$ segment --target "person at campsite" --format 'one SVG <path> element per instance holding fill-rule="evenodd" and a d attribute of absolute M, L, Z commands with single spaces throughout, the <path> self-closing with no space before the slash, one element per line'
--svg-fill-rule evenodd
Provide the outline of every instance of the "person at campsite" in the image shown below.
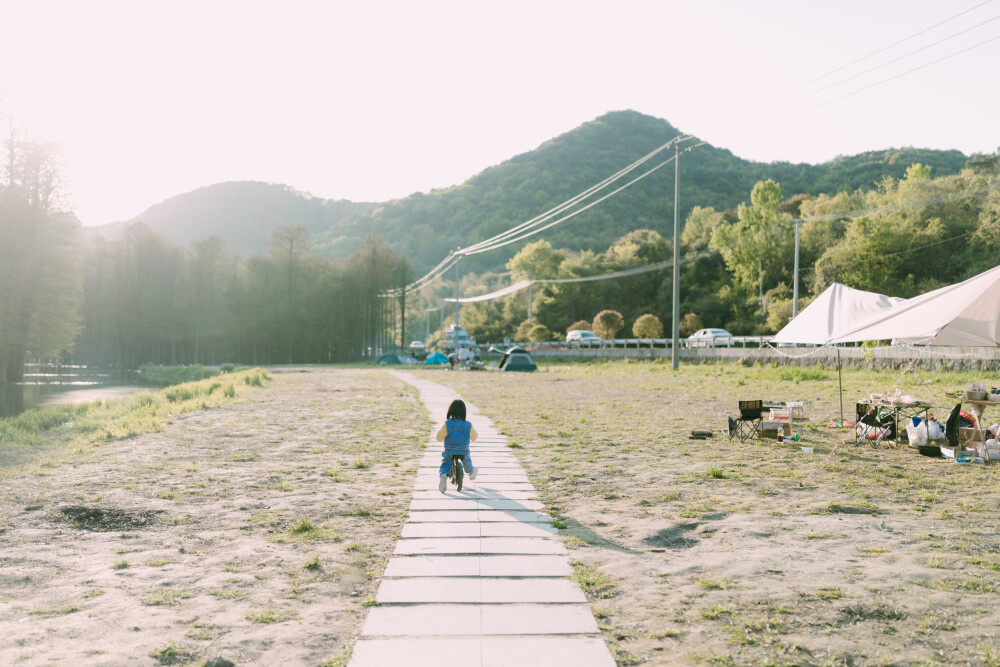
<path fill-rule="evenodd" d="M 437 441 L 444 443 L 444 448 L 441 465 L 439 469 L 440 478 L 439 485 L 439 492 L 444 493 L 446 489 L 448 476 L 451 472 L 453 455 L 464 455 L 463 464 L 471 480 L 475 481 L 477 472 L 473 465 L 470 454 L 470 443 L 478 438 L 478 434 L 470 422 L 466 420 L 466 406 L 463 400 L 454 400 L 449 406 L 446 417 L 446 421 L 439 430 L 436 437 Z"/>
<path fill-rule="evenodd" d="M 468 369 L 469 360 L 471 352 L 467 347 L 463 345 L 459 348 L 458 353 L 458 358 L 460 366 L 460 369 L 464 370 Z"/>

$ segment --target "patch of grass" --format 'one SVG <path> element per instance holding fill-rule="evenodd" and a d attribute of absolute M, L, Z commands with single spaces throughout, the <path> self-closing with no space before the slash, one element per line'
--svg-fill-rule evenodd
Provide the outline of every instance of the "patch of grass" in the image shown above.
<path fill-rule="evenodd" d="M 845 537 L 845 534 L 835 533 L 811 533 L 809 534 L 803 535 L 801 539 L 806 540 L 820 540 L 841 539 Z"/>
<path fill-rule="evenodd" d="M 116 570 L 120 570 L 130 568 L 130 563 L 126 560 L 121 560 L 113 563 L 112 568 Z"/>
<path fill-rule="evenodd" d="M 902 620 L 908 617 L 906 612 L 889 605 L 882 603 L 871 605 L 860 604 L 854 605 L 850 605 L 841 609 L 841 614 L 846 622 L 851 623 L 874 621 L 891 621 Z"/>
<path fill-rule="evenodd" d="M 292 613 L 288 611 L 268 608 L 246 614 L 245 619 L 252 623 L 263 624 L 280 623 L 293 617 Z"/>
<path fill-rule="evenodd" d="M 248 592 L 242 589 L 236 588 L 220 588 L 210 591 L 210 594 L 220 599 L 235 600 L 241 600 L 246 599 Z"/>
<path fill-rule="evenodd" d="M 713 605 L 702 609 L 699 612 L 700 617 L 707 620 L 716 620 L 723 616 L 733 615 L 733 607 L 717 605 Z"/>
<path fill-rule="evenodd" d="M 830 503 L 826 506 L 815 511 L 816 514 L 852 514 L 875 515 L 882 513 L 875 504 L 867 501 L 860 501 L 855 503 Z"/>
<path fill-rule="evenodd" d="M 597 568 L 578 561 L 571 562 L 573 569 L 573 578 L 589 598 L 605 599 L 613 597 L 617 592 L 617 587 L 608 576 L 601 572 Z"/>
<path fill-rule="evenodd" d="M 699 577 L 694 581 L 702 588 L 709 590 L 721 590 L 735 587 L 732 583 L 724 579 L 714 579 L 706 577 Z"/>
<path fill-rule="evenodd" d="M 721 469 L 717 467 L 710 467 L 707 472 L 707 476 L 711 478 L 718 479 L 726 479 L 727 477 L 725 472 Z"/>
<path fill-rule="evenodd" d="M 180 648 L 171 643 L 148 654 L 162 665 L 172 665 L 180 663 L 186 663 L 194 659 L 196 655 L 194 652 Z"/>
<path fill-rule="evenodd" d="M 322 569 L 321 564 L 320 558 L 318 554 L 313 554 L 306 562 L 304 565 L 304 569 L 314 570 L 318 570 Z"/>
<path fill-rule="evenodd" d="M 105 591 L 102 589 L 91 589 L 83 594 L 82 597 L 86 599 L 97 597 L 104 595 Z"/>
<path fill-rule="evenodd" d="M 370 463 L 360 458 L 356 458 L 353 463 L 353 469 L 366 469 L 370 467 Z"/>
<path fill-rule="evenodd" d="M 845 597 L 845 595 L 839 588 L 833 587 L 828 588 L 820 588 L 816 594 L 819 599 L 826 600 L 836 600 Z"/>
<path fill-rule="evenodd" d="M 62 607 L 40 608 L 32 610 L 28 613 L 31 615 L 46 617 L 51 617 L 65 615 L 79 611 L 83 608 L 74 604 Z"/>
<path fill-rule="evenodd" d="M 174 606 L 180 604 L 181 600 L 193 597 L 194 593 L 186 589 L 180 588 L 158 587 L 145 594 L 142 598 L 142 603 L 151 606 Z"/>

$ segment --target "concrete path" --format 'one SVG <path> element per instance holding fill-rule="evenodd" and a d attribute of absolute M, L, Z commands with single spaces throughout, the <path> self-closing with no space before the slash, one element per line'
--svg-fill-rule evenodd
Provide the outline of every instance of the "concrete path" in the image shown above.
<path fill-rule="evenodd" d="M 566 552 L 532 486 L 496 426 L 467 402 L 468 416 L 479 434 L 470 454 L 479 472 L 475 483 L 467 479 L 460 494 L 451 484 L 444 495 L 438 489 L 442 444 L 433 440 L 452 400 L 460 397 L 451 390 L 400 371 L 392 374 L 417 388 L 435 424 L 420 466 L 409 514 L 393 557 L 389 561 L 376 597 L 379 605 L 371 609 L 349 663 L 350 667 L 396 666 L 469 667 L 614 667 L 615 663 L 601 636 L 582 590 L 569 578 L 572 572 Z"/>

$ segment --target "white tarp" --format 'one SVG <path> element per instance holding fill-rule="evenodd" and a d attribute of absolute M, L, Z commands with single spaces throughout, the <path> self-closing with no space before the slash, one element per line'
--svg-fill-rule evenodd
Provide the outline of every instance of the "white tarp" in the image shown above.
<path fill-rule="evenodd" d="M 831 342 L 833 338 L 855 328 L 904 300 L 900 298 L 854 289 L 839 283 L 833 283 L 801 312 L 772 339 L 772 343 L 806 343 L 822 345 Z"/>
<path fill-rule="evenodd" d="M 850 342 L 895 339 L 900 342 L 948 346 L 966 346 L 993 347 L 1000 346 L 1000 265 L 958 284 L 943 287 L 900 303 L 865 323 L 841 333 L 831 342 Z"/>

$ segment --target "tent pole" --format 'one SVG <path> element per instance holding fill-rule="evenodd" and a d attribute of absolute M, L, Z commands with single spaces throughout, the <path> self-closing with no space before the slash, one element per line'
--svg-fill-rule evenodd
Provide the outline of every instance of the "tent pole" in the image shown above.
<path fill-rule="evenodd" d="M 837 347 L 838 369 L 838 379 L 840 402 L 840 422 L 842 426 L 844 423 L 843 400 L 842 377 L 842 368 L 840 346 Z"/>

